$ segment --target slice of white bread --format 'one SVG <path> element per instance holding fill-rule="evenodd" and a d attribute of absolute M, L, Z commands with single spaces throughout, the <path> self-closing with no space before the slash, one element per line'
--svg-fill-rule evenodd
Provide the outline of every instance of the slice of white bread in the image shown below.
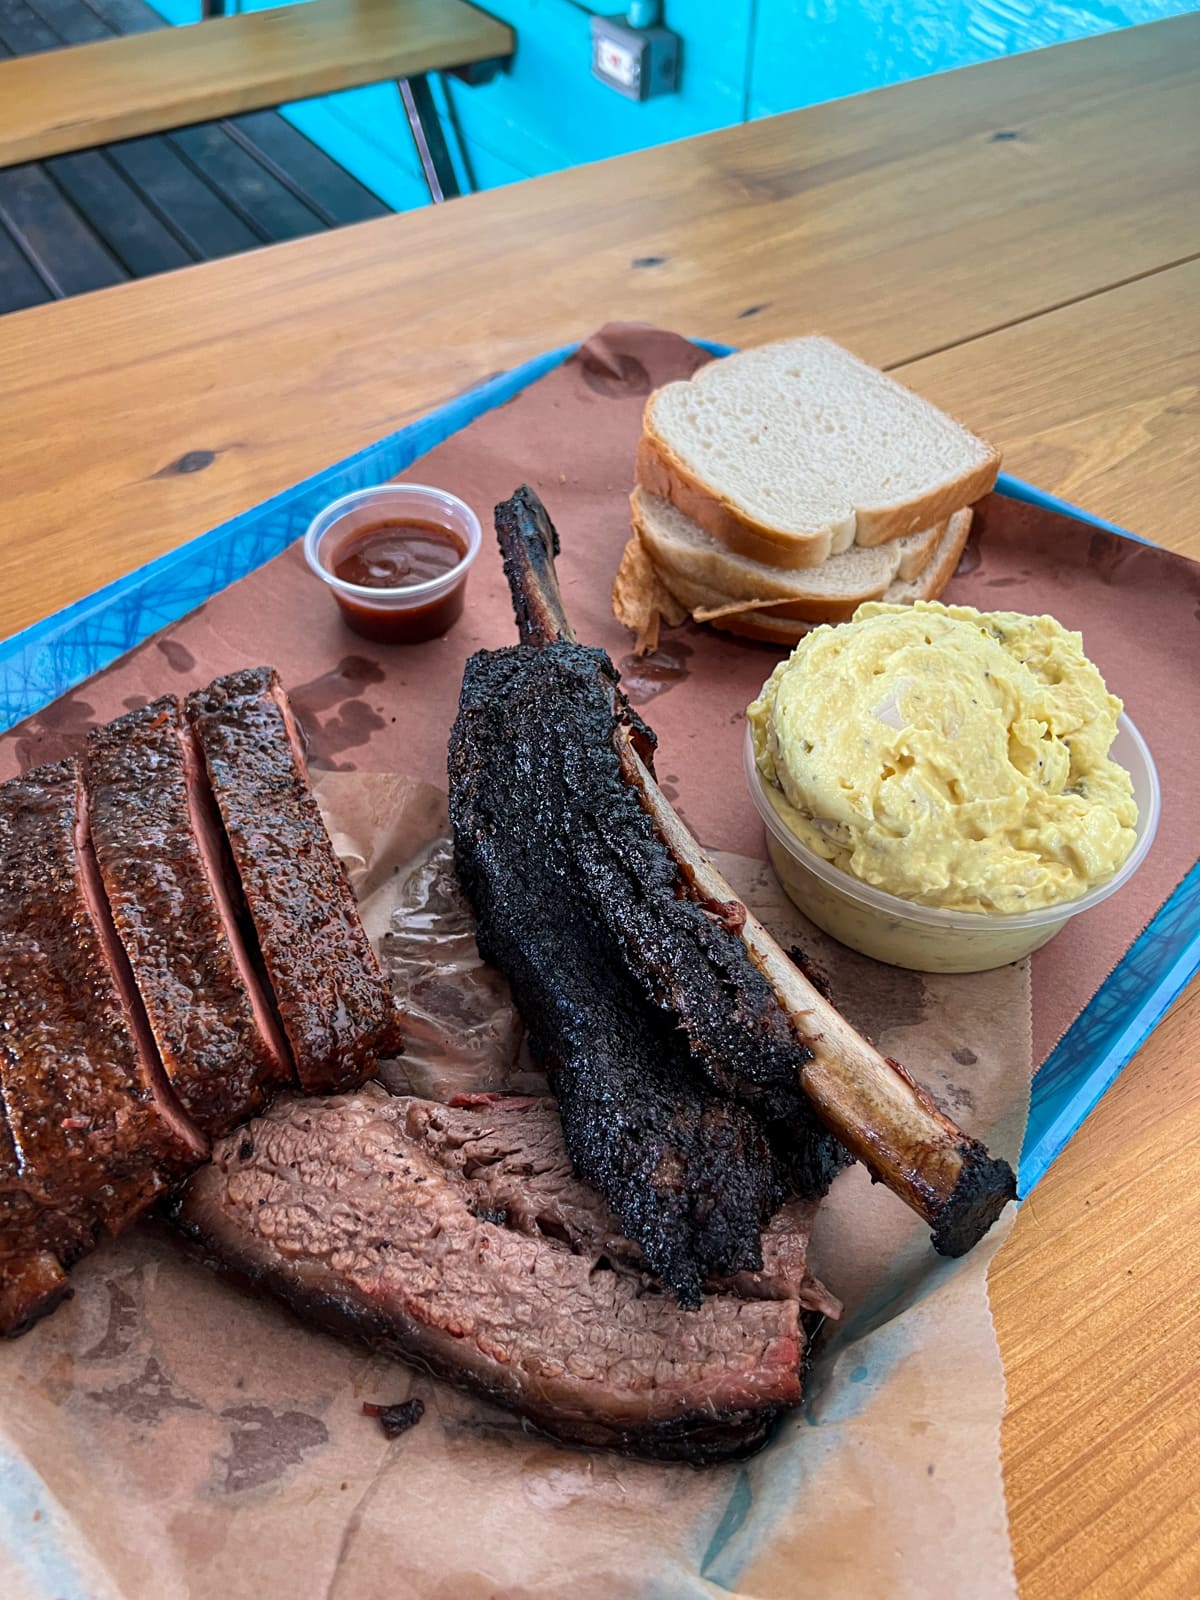
<path fill-rule="evenodd" d="M 692 578 L 657 576 L 657 582 L 667 588 L 674 601 L 696 620 L 737 635 L 792 647 L 819 621 L 845 620 L 839 617 L 806 620 L 780 616 L 777 604 L 760 600 L 738 608 L 737 601 Z M 936 553 L 921 574 L 910 580 L 896 580 L 888 586 L 881 597 L 895 604 L 938 598 L 953 575 L 969 535 L 973 513 L 967 507 L 950 516 Z"/>
<path fill-rule="evenodd" d="M 742 555 L 777 567 L 810 568 L 856 544 L 873 546 L 932 526 L 993 489 L 1000 463 L 999 453 L 928 402 L 826 338 L 814 335 L 752 349 L 705 365 L 689 380 L 668 384 L 648 397 L 637 459 L 637 482 L 652 495 L 670 501 L 715 539 Z"/>
<path fill-rule="evenodd" d="M 891 582 L 915 580 L 925 569 L 942 543 L 947 522 L 874 548 L 852 547 L 815 568 L 794 570 L 771 567 L 733 553 L 670 503 L 636 488 L 631 497 L 631 523 L 659 575 L 669 588 L 677 578 L 719 593 L 732 600 L 760 601 L 773 598 L 787 603 L 772 608 L 772 614 L 816 622 L 847 619 L 862 601 L 881 598 Z"/>

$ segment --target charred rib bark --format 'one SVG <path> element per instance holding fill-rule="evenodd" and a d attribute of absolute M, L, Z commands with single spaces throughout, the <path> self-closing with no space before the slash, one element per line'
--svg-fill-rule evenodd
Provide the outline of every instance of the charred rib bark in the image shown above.
<path fill-rule="evenodd" d="M 240 893 L 221 831 L 209 798 L 177 697 L 167 696 L 91 732 L 85 765 L 93 842 L 113 918 L 128 957 L 168 1076 L 183 1106 L 206 1133 L 220 1133 L 262 1108 L 270 1084 L 291 1081 L 290 1060 L 237 916 Z"/>
<path fill-rule="evenodd" d="M 685 1041 L 687 1060 L 716 1088 L 777 1119 L 799 1157 L 793 1179 L 819 1193 L 836 1167 L 835 1147 L 812 1132 L 813 1115 L 932 1226 L 935 1246 L 948 1255 L 970 1249 L 1016 1192 L 1012 1171 L 954 1125 L 901 1067 L 884 1059 L 812 988 L 756 919 L 747 914 L 658 790 L 648 761 L 653 738 L 629 709 L 608 656 L 575 644 L 553 571 L 558 538 L 536 495 L 524 488 L 497 510 L 496 524 L 523 643 L 514 650 L 478 655 L 468 665 L 460 714 L 451 742 L 451 800 L 460 872 L 479 913 L 481 949 L 510 976 L 522 1012 L 540 1011 L 533 1042 L 553 1062 L 558 1035 L 546 978 L 535 994 L 513 975 L 526 956 L 535 909 L 570 900 L 576 929 L 591 938 L 565 938 L 542 954 L 557 957 L 556 979 L 589 962 L 601 983 L 619 982 L 636 993 L 645 1017 L 663 1020 Z M 569 1074 L 566 1062 L 554 1068 L 560 1097 Z M 548 692 L 553 680 L 570 678 L 571 692 Z M 500 695 L 506 706 L 488 712 L 488 694 Z M 486 663 L 504 658 L 500 677 Z"/>
<path fill-rule="evenodd" d="M 203 1158 L 207 1146 L 183 1113 L 168 1086 L 104 900 L 88 830 L 86 795 L 76 761 L 35 769 L 0 786 L 0 1336 L 19 1333 L 67 1294 L 65 1271 L 103 1232 L 117 1233 L 164 1190 L 169 1178 Z"/>
<path fill-rule="evenodd" d="M 373 1072 L 378 1057 L 397 1054 L 402 1047 L 399 1018 L 358 915 L 354 897 L 330 841 L 309 784 L 300 737 L 277 672 L 263 666 L 230 674 L 189 695 L 185 711 L 198 740 L 301 1086 L 311 1091 L 330 1091 L 357 1085 Z"/>
<path fill-rule="evenodd" d="M 666 1012 L 650 1007 L 595 904 L 608 896 L 615 911 L 630 904 L 629 885 L 618 863 L 599 862 L 590 848 L 597 817 L 606 817 L 618 836 L 652 849 L 652 825 L 620 775 L 611 741 L 612 715 L 599 675 L 612 673 L 601 653 L 561 641 L 540 650 L 526 645 L 477 655 L 469 662 L 450 744 L 451 808 L 460 878 L 477 911 L 480 953 L 506 973 L 527 1026 L 531 1049 L 553 1077 L 568 1147 L 577 1172 L 600 1188 L 655 1272 L 688 1304 L 696 1304 L 704 1278 L 760 1268 L 760 1231 L 784 1193 L 767 1137 L 747 1110 L 702 1084 L 692 1068 L 687 1037 Z"/>

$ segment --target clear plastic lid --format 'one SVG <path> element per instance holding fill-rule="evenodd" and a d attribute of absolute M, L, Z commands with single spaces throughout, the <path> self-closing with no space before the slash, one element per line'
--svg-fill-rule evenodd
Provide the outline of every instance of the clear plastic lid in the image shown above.
<path fill-rule="evenodd" d="M 338 596 L 358 607 L 384 611 L 427 606 L 450 593 L 463 581 L 483 541 L 478 517 L 464 501 L 445 491 L 429 486 L 405 483 L 396 483 L 355 491 L 333 502 L 314 518 L 305 535 L 304 552 L 310 568 Z M 386 518 L 422 522 L 447 530 L 463 553 L 458 562 L 448 570 L 421 582 L 389 588 L 371 587 L 348 582 L 338 577 L 330 565 L 338 549 L 358 533 Z"/>

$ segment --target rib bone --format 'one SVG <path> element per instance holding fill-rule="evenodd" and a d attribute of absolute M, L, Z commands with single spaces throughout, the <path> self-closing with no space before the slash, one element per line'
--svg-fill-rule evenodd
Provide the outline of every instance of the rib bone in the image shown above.
<path fill-rule="evenodd" d="M 867 1169 L 931 1224 L 935 1248 L 953 1257 L 971 1249 L 1017 1192 L 1009 1163 L 990 1156 L 984 1146 L 961 1131 L 899 1062 L 880 1055 L 812 985 L 748 908 L 739 934 L 812 1058 L 800 1067 L 800 1082 L 822 1121 Z M 736 899 L 732 889 L 678 817 L 630 742 L 620 754 L 628 781 L 639 789 L 646 809 L 683 870 L 693 894 L 707 903 L 727 903 Z"/>

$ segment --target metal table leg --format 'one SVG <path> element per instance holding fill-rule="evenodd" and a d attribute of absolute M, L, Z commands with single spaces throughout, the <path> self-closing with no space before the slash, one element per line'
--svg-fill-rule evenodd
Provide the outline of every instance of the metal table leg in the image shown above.
<path fill-rule="evenodd" d="M 461 194 L 458 181 L 434 102 L 427 75 L 422 74 L 397 80 L 401 98 L 432 201 L 438 203 Z"/>

